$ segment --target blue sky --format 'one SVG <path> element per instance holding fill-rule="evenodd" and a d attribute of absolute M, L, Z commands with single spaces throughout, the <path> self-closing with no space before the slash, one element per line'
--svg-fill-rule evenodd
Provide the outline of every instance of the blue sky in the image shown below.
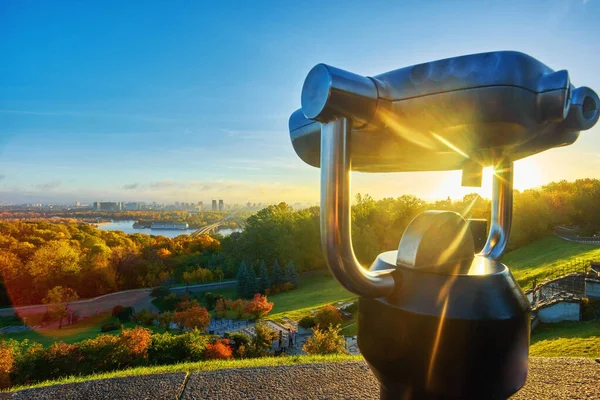
<path fill-rule="evenodd" d="M 299 107 L 301 85 L 311 66 L 323 62 L 361 74 L 372 75 L 421 62 L 465 54 L 497 50 L 519 50 L 536 57 L 554 69 L 568 69 L 573 83 L 600 90 L 600 1 L 438 1 L 424 2 L 376 1 L 230 2 L 174 1 L 0 1 L 0 182 L 0 202 L 63 202 L 105 200 L 207 201 L 221 197 L 227 202 L 314 202 L 318 200 L 318 170 L 300 162 L 289 143 L 287 121 L 290 113 Z M 600 128 L 594 127 L 568 148 L 553 150 L 517 165 L 517 187 L 523 188 L 560 179 L 600 176 Z M 463 195 L 458 173 L 415 173 L 411 174 L 354 174 L 354 192 L 370 192 L 374 197 L 393 196 L 409 193 L 429 198 Z"/>

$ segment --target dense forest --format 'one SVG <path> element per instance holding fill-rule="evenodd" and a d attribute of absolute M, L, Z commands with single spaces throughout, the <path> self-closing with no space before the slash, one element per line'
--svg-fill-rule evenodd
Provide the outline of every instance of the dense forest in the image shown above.
<path fill-rule="evenodd" d="M 115 220 L 132 220 L 144 223 L 155 221 L 161 221 L 183 223 L 188 223 L 191 228 L 200 228 L 221 221 L 223 227 L 235 228 L 240 221 L 252 214 L 249 211 L 243 210 L 236 212 L 234 217 L 230 216 L 231 212 L 221 211 L 190 212 L 186 211 L 153 211 L 149 210 L 139 211 L 120 211 L 116 212 L 85 210 L 74 210 L 52 211 L 48 210 L 40 211 L 25 210 L 15 211 L 4 210 L 0 212 L 0 220 L 28 219 L 69 218 L 83 220 L 88 222 L 96 220 L 104 221 Z M 226 219 L 229 215 L 230 219 Z"/>
<path fill-rule="evenodd" d="M 0 305 L 13 304 L 18 305 L 40 303 L 55 286 L 66 286 L 74 290 L 79 298 L 87 298 L 115 291 L 179 282 L 185 283 L 204 282 L 222 278 L 235 277 L 242 261 L 257 273 L 262 262 L 272 266 L 276 260 L 283 265 L 293 262 L 299 272 L 326 268 L 319 243 L 319 207 L 297 210 L 284 203 L 264 208 L 247 219 L 244 231 L 224 238 L 218 235 L 195 237 L 183 235 L 173 239 L 142 234 L 129 235 L 116 231 L 102 231 L 91 225 L 72 219 L 5 220 L 0 223 L 0 269 L 3 285 L 0 289 Z M 564 181 L 521 192 L 515 191 L 513 226 L 509 248 L 514 249 L 551 234 L 556 225 L 577 225 L 585 236 L 600 232 L 600 180 L 586 179 L 572 182 Z M 428 209 L 454 210 L 469 218 L 490 218 L 490 201 L 473 194 L 458 201 L 446 200 L 429 203 L 411 195 L 375 200 L 367 195 L 358 195 L 352 210 L 354 248 L 360 261 L 367 266 L 379 252 L 397 248 L 402 233 L 416 215 Z"/>
<path fill-rule="evenodd" d="M 247 219 L 244 231 L 239 235 L 233 235 L 222 240 L 221 251 L 226 265 L 237 266 L 242 260 L 254 264 L 260 259 L 271 263 L 275 258 L 284 263 L 292 259 L 300 272 L 315 269 L 326 268 L 321 254 L 319 228 L 319 207 L 295 211 L 286 203 L 267 207 Z M 509 243 L 509 251 L 551 234 L 556 225 L 572 225 L 580 227 L 582 235 L 593 235 L 600 230 L 600 179 L 583 179 L 573 182 L 561 181 L 538 188 L 514 193 L 514 209 L 512 231 Z M 358 195 L 352 210 L 352 230 L 354 248 L 358 258 L 364 265 L 369 265 L 380 252 L 397 249 L 402 234 L 412 219 L 421 212 L 432 209 L 457 211 L 466 218 L 481 218 L 490 220 L 491 201 L 472 193 L 457 201 L 447 200 L 428 202 L 410 195 L 376 200 L 367 195 Z"/>
<path fill-rule="evenodd" d="M 220 273 L 216 265 L 220 243 L 210 236 L 192 237 L 185 235 L 172 239 L 161 236 L 138 234 L 129 235 L 119 231 L 102 231 L 91 225 L 71 220 L 39 220 L 35 221 L 9 221 L 0 223 L 0 271 L 2 275 L 4 290 L 0 290 L 0 304 L 8 304 L 9 299 L 16 305 L 40 303 L 50 290 L 57 286 L 67 286 L 75 290 L 79 298 L 93 297 L 114 291 L 153 286 L 174 281 L 182 281 L 184 273 L 198 270 L 199 266 L 210 266 L 216 275 Z"/>

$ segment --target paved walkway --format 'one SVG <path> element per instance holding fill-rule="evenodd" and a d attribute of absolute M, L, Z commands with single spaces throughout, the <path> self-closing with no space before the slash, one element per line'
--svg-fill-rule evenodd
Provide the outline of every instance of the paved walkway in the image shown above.
<path fill-rule="evenodd" d="M 95 298 L 76 301 L 68 304 L 73 311 L 78 313 L 80 317 L 84 317 L 111 311 L 115 305 L 131 306 L 138 311 L 142 309 L 147 309 L 154 312 L 158 311 L 151 302 L 153 299 L 150 295 L 152 288 L 145 289 L 137 289 L 112 293 L 100 296 Z M 221 283 L 211 283 L 186 286 L 170 288 L 171 292 L 180 295 L 188 292 L 200 292 L 214 290 L 235 285 L 237 281 L 226 281 Z M 44 304 L 10 308 L 0 308 L 0 317 L 15 315 L 15 312 L 22 316 L 33 314 L 42 313 L 46 311 L 49 306 Z"/>
<path fill-rule="evenodd" d="M 216 399 L 230 400 L 255 399 L 379 399 L 378 384 L 365 362 L 344 362 L 272 367 L 267 367 L 186 373 L 177 373 L 119 378 L 25 390 L 9 394 L 0 394 L 0 398 L 29 399 Z M 511 399 L 526 400 L 600 399 L 600 365 L 590 359 L 564 358 L 534 358 L 530 358 L 530 369 L 527 385 Z"/>

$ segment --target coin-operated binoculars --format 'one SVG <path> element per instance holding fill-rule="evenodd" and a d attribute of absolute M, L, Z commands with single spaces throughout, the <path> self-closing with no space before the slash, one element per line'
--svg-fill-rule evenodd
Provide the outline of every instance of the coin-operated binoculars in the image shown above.
<path fill-rule="evenodd" d="M 302 90 L 301 108 L 290 117 L 290 136 L 296 152 L 308 164 L 321 168 L 321 241 L 329 268 L 343 286 L 359 296 L 358 346 L 380 382 L 382 399 L 416 399 L 445 398 L 503 399 L 518 391 L 526 381 L 530 328 L 530 306 L 509 270 L 499 261 L 505 250 L 511 226 L 514 161 L 552 148 L 573 144 L 581 131 L 591 128 L 599 118 L 600 98 L 590 88 L 572 86 L 567 70 L 554 71 L 530 56 L 515 52 L 493 52 L 441 60 L 400 69 L 373 77 L 365 77 L 323 64 L 315 66 L 308 74 Z M 381 253 L 367 270 L 356 260 L 351 241 L 350 170 L 369 172 L 428 171 L 462 170 L 463 186 L 481 186 L 482 168 L 494 166 L 491 222 L 487 242 L 480 253 L 475 254 L 472 236 L 463 217 L 453 212 L 429 211 L 416 217 L 404 232 L 397 250 Z"/>

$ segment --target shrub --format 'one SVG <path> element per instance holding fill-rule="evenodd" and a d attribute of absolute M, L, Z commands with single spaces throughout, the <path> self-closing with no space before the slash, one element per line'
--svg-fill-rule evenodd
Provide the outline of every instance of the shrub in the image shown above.
<path fill-rule="evenodd" d="M 334 325 L 330 325 L 325 329 L 313 329 L 313 335 L 307 339 L 302 348 L 307 354 L 312 355 L 343 354 L 347 353 L 345 346 L 345 340 L 343 335 L 341 335 L 341 330 L 340 325 L 332 326 Z"/>
<path fill-rule="evenodd" d="M 157 364 L 161 365 L 168 364 L 172 364 L 185 361 L 189 361 L 189 353 L 186 344 L 186 334 L 174 335 L 167 333 L 162 334 L 153 334 L 151 344 L 149 350 L 149 359 L 152 364 Z"/>
<path fill-rule="evenodd" d="M 253 357 L 259 357 L 266 356 L 269 352 L 273 345 L 273 341 L 277 339 L 278 335 L 275 331 L 269 328 L 265 323 L 259 322 L 254 327 L 255 331 L 255 335 L 250 340 L 250 345 L 248 349 L 248 356 Z"/>
<path fill-rule="evenodd" d="M 267 297 L 260 294 L 255 294 L 253 300 L 246 302 L 245 307 L 245 312 L 251 315 L 255 319 L 261 319 L 269 313 L 273 307 L 273 303 L 267 301 Z"/>
<path fill-rule="evenodd" d="M 101 332 L 108 332 L 112 331 L 119 330 L 121 326 L 119 324 L 115 323 L 108 323 L 101 326 Z"/>
<path fill-rule="evenodd" d="M 230 335 L 230 346 L 232 347 L 233 353 L 234 358 L 246 358 L 250 341 L 249 337 L 244 334 L 240 333 L 235 333 Z"/>
<path fill-rule="evenodd" d="M 170 295 L 170 291 L 168 287 L 161 286 L 159 287 L 155 287 L 152 291 L 150 295 L 155 298 L 162 299 Z"/>
<path fill-rule="evenodd" d="M 12 348 L 14 358 L 13 369 L 11 376 L 11 380 L 13 384 L 24 384 L 29 382 L 33 382 L 39 379 L 43 379 L 46 375 L 46 367 L 43 357 L 44 349 L 40 344 L 26 340 L 19 342 L 12 340 L 8 340 L 8 346 Z"/>
<path fill-rule="evenodd" d="M 126 307 L 119 305 L 117 305 L 113 307 L 111 314 L 114 318 L 115 317 Z"/>
<path fill-rule="evenodd" d="M 118 359 L 115 354 L 115 350 L 118 344 L 119 340 L 118 336 L 114 335 L 100 335 L 95 338 L 90 339 L 80 342 L 79 345 L 82 356 L 79 373 L 82 374 L 90 374 L 96 372 L 103 372 L 117 369 L 119 365 Z"/>
<path fill-rule="evenodd" d="M 215 315 L 219 318 L 225 318 L 227 309 L 226 307 L 226 303 L 224 299 L 218 299 L 215 306 L 214 311 L 215 309 Z"/>
<path fill-rule="evenodd" d="M 134 307 L 127 307 L 117 306 L 114 308 L 118 307 L 122 307 L 115 313 L 115 309 L 113 309 L 113 316 L 117 317 L 121 323 L 124 323 L 130 321 L 135 312 L 133 308 Z"/>
<path fill-rule="evenodd" d="M 119 336 L 119 344 L 117 354 L 120 365 L 129 366 L 144 364 L 148 357 L 148 352 L 151 342 L 151 331 L 146 328 L 140 327 L 136 327 L 133 329 L 124 329 Z"/>
<path fill-rule="evenodd" d="M 218 339 L 213 343 L 207 344 L 203 352 L 203 360 L 215 360 L 232 359 L 232 349 L 229 344 L 229 339 Z"/>
<path fill-rule="evenodd" d="M 246 302 L 242 299 L 238 299 L 229 303 L 228 309 L 234 312 L 236 316 L 238 319 L 243 317 L 245 312 L 245 306 Z"/>
<path fill-rule="evenodd" d="M 338 325 L 342 323 L 342 316 L 340 312 L 334 306 L 330 305 L 326 305 L 316 312 L 315 317 L 315 326 L 322 330 L 327 328 L 330 326 L 334 326 Z"/>
<path fill-rule="evenodd" d="M 203 299 L 203 303 L 206 308 L 210 311 L 216 308 L 216 304 L 219 299 L 224 300 L 223 296 L 219 294 L 215 294 L 210 292 L 208 292 L 204 294 Z"/>
<path fill-rule="evenodd" d="M 358 300 L 356 300 L 352 302 L 352 304 L 346 307 L 345 310 L 346 311 L 352 314 L 355 314 L 358 310 Z"/>
<path fill-rule="evenodd" d="M 5 343 L 0 343 L 0 389 L 4 389 L 10 387 L 11 384 L 10 375 L 12 373 L 14 364 L 14 354 L 13 350 L 10 346 Z"/>
<path fill-rule="evenodd" d="M 79 346 L 75 344 L 68 344 L 61 342 L 56 342 L 46 349 L 43 356 L 45 363 L 45 370 L 48 373 L 43 377 L 36 377 L 38 380 L 58 378 L 64 376 L 74 375 L 79 373 L 79 365 L 81 357 L 81 352 Z"/>
<path fill-rule="evenodd" d="M 142 309 L 134 315 L 133 314 L 132 320 L 137 323 L 145 325 L 150 326 L 154 325 L 154 320 L 157 316 L 157 314 L 149 311 L 145 309 Z"/>
<path fill-rule="evenodd" d="M 148 351 L 150 363 L 163 365 L 191 361 L 199 361 L 203 359 L 204 350 L 211 340 L 211 336 L 204 335 L 197 331 L 191 331 L 178 335 L 174 335 L 166 333 L 162 334 L 153 334 L 150 347 Z"/>
<path fill-rule="evenodd" d="M 286 282 L 281 285 L 280 290 L 282 292 L 288 292 L 296 288 L 296 286 L 294 283 L 290 282 Z"/>
<path fill-rule="evenodd" d="M 580 320 L 585 321 L 591 320 L 600 319 L 600 300 L 585 298 L 581 300 L 580 316 Z"/>
<path fill-rule="evenodd" d="M 200 305 L 197 300 L 189 300 L 189 296 L 183 296 L 181 302 L 177 304 L 176 308 L 178 312 L 179 311 L 184 311 L 191 308 L 196 307 L 200 307 Z M 187 301 L 183 299 L 185 297 L 187 297 Z"/>
<path fill-rule="evenodd" d="M 160 314 L 157 318 L 158 322 L 161 327 L 165 328 L 167 332 L 170 328 L 174 312 L 167 311 Z"/>
<path fill-rule="evenodd" d="M 172 293 L 162 299 L 164 311 L 174 311 L 176 307 L 176 306 L 179 302 L 179 299 L 176 294 Z"/>
<path fill-rule="evenodd" d="M 298 322 L 298 324 L 299 326 L 305 329 L 309 329 L 314 327 L 316 324 L 315 319 L 313 316 L 309 315 L 304 317 Z"/>

